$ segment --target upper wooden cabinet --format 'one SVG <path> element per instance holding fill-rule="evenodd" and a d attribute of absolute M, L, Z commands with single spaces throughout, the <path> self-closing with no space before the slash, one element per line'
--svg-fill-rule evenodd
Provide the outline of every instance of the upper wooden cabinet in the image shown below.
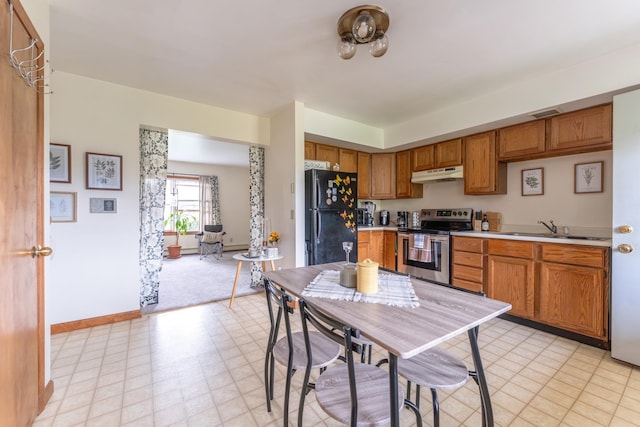
<path fill-rule="evenodd" d="M 396 196 L 396 158 L 395 153 L 373 153 L 371 156 L 371 199 L 394 199 Z"/>
<path fill-rule="evenodd" d="M 575 153 L 597 149 L 612 149 L 612 104 L 607 104 L 552 117 L 550 120 L 550 133 L 549 138 L 548 151 L 559 152 Z"/>
<path fill-rule="evenodd" d="M 441 168 L 462 165 L 463 161 L 463 146 L 462 139 L 457 139 L 448 141 L 435 144 L 434 148 L 435 168 Z"/>
<path fill-rule="evenodd" d="M 464 193 L 468 195 L 499 194 L 505 194 L 507 191 L 507 167 L 506 163 L 499 162 L 496 153 L 496 142 L 495 131 L 492 131 L 470 136 L 464 139 L 465 154 L 464 171 Z"/>
<path fill-rule="evenodd" d="M 358 189 L 357 198 L 360 199 L 371 199 L 371 156 L 369 153 L 359 152 L 357 154 L 358 159 L 357 180 L 357 191 Z"/>
<path fill-rule="evenodd" d="M 517 159 L 522 160 L 542 155 L 545 153 L 545 134 L 546 124 L 545 120 L 538 120 L 500 129 L 498 131 L 498 158 L 501 160 L 510 160 Z"/>
<path fill-rule="evenodd" d="M 411 179 L 412 169 L 411 170 L 413 150 L 404 150 L 396 153 L 396 198 L 422 198 L 423 192 L 423 185 L 411 183 Z"/>
<path fill-rule="evenodd" d="M 463 164 L 463 148 L 462 138 L 453 140 L 419 147 L 412 150 L 412 171 L 417 171 L 456 166 Z"/>
<path fill-rule="evenodd" d="M 340 159 L 339 154 L 339 149 L 338 147 L 321 144 L 316 144 L 316 156 L 315 160 L 324 161 L 328 161 L 330 164 L 330 168 L 333 168 L 334 164 L 339 163 Z"/>
<path fill-rule="evenodd" d="M 358 152 L 355 150 L 339 148 L 339 162 L 340 171 L 344 172 L 355 173 L 358 171 Z"/>
<path fill-rule="evenodd" d="M 304 150 L 304 159 L 307 160 L 316 160 L 316 146 L 315 142 L 305 141 Z"/>

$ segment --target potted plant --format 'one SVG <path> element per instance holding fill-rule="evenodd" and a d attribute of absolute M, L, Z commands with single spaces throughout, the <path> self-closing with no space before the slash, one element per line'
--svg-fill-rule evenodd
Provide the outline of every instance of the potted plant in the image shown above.
<path fill-rule="evenodd" d="M 189 229 L 191 225 L 195 222 L 195 218 L 191 215 L 181 210 L 178 210 L 171 213 L 171 214 L 164 222 L 165 228 L 170 223 L 174 224 L 176 233 L 176 240 L 174 245 L 167 245 L 168 254 L 168 258 L 173 259 L 181 257 L 181 247 L 179 244 L 179 239 L 180 235 L 185 235 Z"/>

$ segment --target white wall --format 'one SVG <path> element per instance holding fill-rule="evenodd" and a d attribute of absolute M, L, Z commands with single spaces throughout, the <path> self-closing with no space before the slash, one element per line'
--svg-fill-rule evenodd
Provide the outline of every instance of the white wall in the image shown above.
<path fill-rule="evenodd" d="M 51 190 L 78 192 L 78 221 L 74 223 L 51 223 L 51 244 L 55 252 L 50 260 L 50 269 L 47 284 L 47 303 L 50 323 L 54 324 L 139 309 L 139 292 L 140 288 L 138 260 L 139 234 L 139 126 L 144 125 L 183 130 L 245 143 L 269 144 L 269 119 L 200 104 L 57 71 L 51 80 L 56 95 L 51 98 L 51 142 L 71 144 L 72 160 L 72 184 L 51 184 Z M 85 152 L 123 155 L 123 191 L 86 190 L 84 182 Z M 118 199 L 117 214 L 89 214 L 89 197 L 114 197 Z"/>
<path fill-rule="evenodd" d="M 508 164 L 508 176 L 507 195 L 465 196 L 463 181 L 441 182 L 423 185 L 423 198 L 382 201 L 376 201 L 378 210 L 383 209 L 389 210 L 394 221 L 398 210 L 414 211 L 424 208 L 470 208 L 477 210 L 501 212 L 504 226 L 516 226 L 520 228 L 532 227 L 544 231 L 543 226 L 537 224 L 537 220 L 546 220 L 553 219 L 558 226 L 565 225 L 576 231 L 585 227 L 597 234 L 610 227 L 611 221 L 612 187 L 612 151 L 598 152 L 511 163 Z M 579 163 L 587 163 L 604 160 L 603 175 L 603 193 L 574 194 L 574 164 Z M 535 196 L 521 196 L 521 170 L 544 167 L 544 194 Z"/>
<path fill-rule="evenodd" d="M 218 177 L 221 212 L 221 221 L 225 232 L 224 241 L 225 250 L 244 249 L 249 248 L 249 219 L 250 215 L 249 202 L 249 167 L 236 167 L 204 164 L 172 161 L 168 161 L 168 173 L 200 175 L 214 175 Z M 198 241 L 191 235 L 179 237 L 183 253 L 190 253 L 198 249 Z M 165 246 L 174 242 L 173 238 L 165 239 Z"/>

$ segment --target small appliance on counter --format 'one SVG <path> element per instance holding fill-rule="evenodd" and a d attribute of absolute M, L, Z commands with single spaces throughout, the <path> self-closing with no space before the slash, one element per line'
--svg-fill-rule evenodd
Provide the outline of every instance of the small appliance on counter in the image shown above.
<path fill-rule="evenodd" d="M 387 210 L 381 210 L 379 213 L 379 225 L 384 226 L 388 226 L 389 224 L 389 211 Z"/>
<path fill-rule="evenodd" d="M 398 211 L 397 214 L 397 218 L 396 223 L 398 228 L 407 228 L 408 226 L 409 211 Z"/>
<path fill-rule="evenodd" d="M 365 210 L 365 221 L 364 225 L 367 226 L 373 226 L 374 224 L 374 213 L 376 209 L 376 204 L 372 202 L 368 201 L 366 201 L 362 203 L 362 204 Z"/>

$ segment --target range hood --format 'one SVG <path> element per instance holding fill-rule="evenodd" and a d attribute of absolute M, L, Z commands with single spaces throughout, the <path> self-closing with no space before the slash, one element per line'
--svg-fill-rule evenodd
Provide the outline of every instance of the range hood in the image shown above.
<path fill-rule="evenodd" d="M 449 167 L 416 172 L 412 173 L 411 182 L 414 183 L 426 183 L 442 181 L 450 181 L 464 178 L 463 177 L 463 166 L 457 166 L 453 167 Z"/>

